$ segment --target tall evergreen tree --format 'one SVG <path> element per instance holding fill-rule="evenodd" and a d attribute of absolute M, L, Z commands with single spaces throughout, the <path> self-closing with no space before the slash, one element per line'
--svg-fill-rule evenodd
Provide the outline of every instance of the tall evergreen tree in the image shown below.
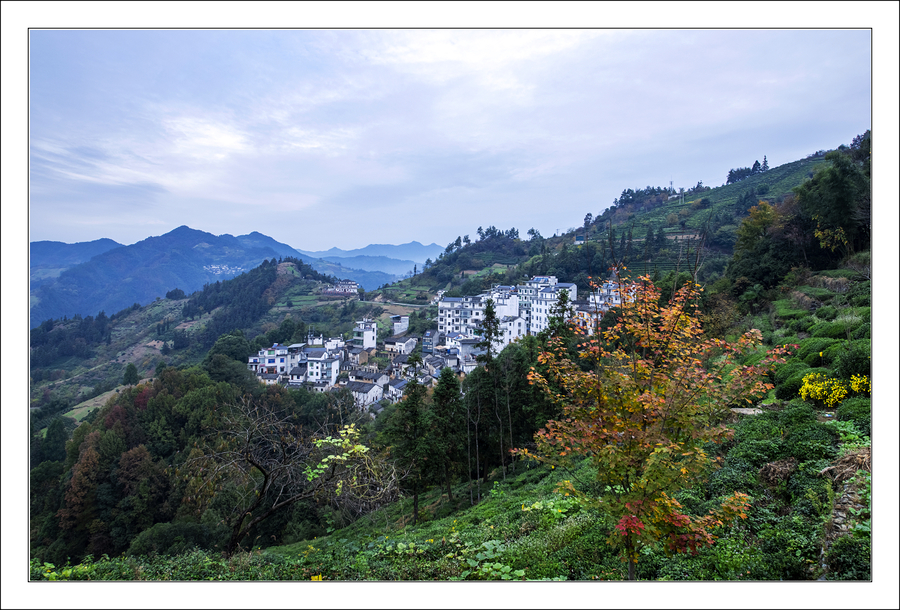
<path fill-rule="evenodd" d="M 406 475 L 401 483 L 413 496 L 413 524 L 416 524 L 418 516 L 419 496 L 426 488 L 429 477 L 429 458 L 433 456 L 433 450 L 429 445 L 429 414 L 426 407 L 426 388 L 413 379 L 406 387 L 403 398 L 398 404 L 385 430 L 385 434 L 391 447 L 391 456 L 400 471 L 405 471 Z"/>
<path fill-rule="evenodd" d="M 126 367 L 123 377 L 123 385 L 134 385 L 138 383 L 139 379 L 139 375 L 138 371 L 136 367 L 133 363 L 129 363 Z"/>
<path fill-rule="evenodd" d="M 465 415 L 461 399 L 460 385 L 457 377 L 450 368 L 443 368 L 432 397 L 431 433 L 433 438 L 431 445 L 433 454 L 440 463 L 440 476 L 445 484 L 448 500 L 452 500 L 451 480 L 454 472 L 463 459 L 462 448 L 465 442 L 463 430 Z"/>
<path fill-rule="evenodd" d="M 500 320 L 497 318 L 493 300 L 489 298 L 485 303 L 484 316 L 481 327 L 482 340 L 476 344 L 476 348 L 482 348 L 486 349 L 485 354 L 478 356 L 478 361 L 487 364 L 492 362 L 497 345 L 501 337 Z"/>

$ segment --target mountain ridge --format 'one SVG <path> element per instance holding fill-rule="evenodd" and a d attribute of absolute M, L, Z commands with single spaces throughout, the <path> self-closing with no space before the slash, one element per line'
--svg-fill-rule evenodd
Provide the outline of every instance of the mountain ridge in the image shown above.
<path fill-rule="evenodd" d="M 136 303 L 146 304 L 177 287 L 189 294 L 202 288 L 204 284 L 230 278 L 256 267 L 264 260 L 289 256 L 297 257 L 321 272 L 339 278 L 357 281 L 367 290 L 395 281 L 394 275 L 377 271 L 347 269 L 339 264 L 303 255 L 289 246 L 257 232 L 235 237 L 229 234 L 217 235 L 182 225 L 165 234 L 148 238 L 127 246 L 118 245 L 71 266 L 57 264 L 58 274 L 48 268 L 43 272 L 46 277 L 35 277 L 36 268 L 32 267 L 30 320 L 32 328 L 44 320 L 76 315 L 96 315 L 100 310 L 112 314 Z M 52 254 L 43 255 L 45 251 L 69 252 L 65 244 L 48 247 L 36 241 L 43 266 L 53 265 Z M 117 242 L 99 240 L 97 248 L 101 249 Z"/>

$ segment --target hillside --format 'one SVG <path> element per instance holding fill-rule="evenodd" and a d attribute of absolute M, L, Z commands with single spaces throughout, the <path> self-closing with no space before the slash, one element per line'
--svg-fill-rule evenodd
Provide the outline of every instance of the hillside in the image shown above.
<path fill-rule="evenodd" d="M 217 281 L 190 295 L 170 293 L 170 298 L 156 299 L 147 305 L 128 307 L 109 316 L 79 316 L 42 323 L 31 331 L 31 394 L 33 407 L 53 406 L 53 410 L 76 408 L 78 404 L 117 386 L 128 363 L 135 363 L 142 377 L 151 377 L 160 360 L 172 366 L 185 366 L 199 363 L 220 334 L 240 330 L 257 350 L 276 341 L 305 340 L 308 329 L 331 336 L 348 335 L 359 316 L 384 317 L 381 323 L 386 325 L 387 310 L 377 305 L 349 303 L 339 297 L 319 296 L 319 292 L 330 285 L 329 279 L 298 259 L 288 258 L 276 266 L 266 263 L 230 280 Z"/>

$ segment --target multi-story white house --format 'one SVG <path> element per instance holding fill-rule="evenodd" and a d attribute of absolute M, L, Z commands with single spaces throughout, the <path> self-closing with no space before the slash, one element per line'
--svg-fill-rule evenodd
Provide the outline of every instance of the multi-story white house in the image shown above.
<path fill-rule="evenodd" d="M 376 344 L 377 326 L 375 321 L 368 319 L 364 319 L 361 321 L 356 322 L 356 326 L 353 332 L 352 346 L 365 349 L 375 348 Z"/>
<path fill-rule="evenodd" d="M 577 298 L 577 285 L 569 283 L 557 283 L 554 285 L 545 287 L 540 289 L 532 302 L 531 322 L 529 330 L 531 334 L 538 334 L 549 326 L 549 320 L 554 314 L 554 309 L 558 304 L 561 291 L 567 291 L 569 303 L 573 301 Z M 567 321 L 570 316 L 568 315 L 564 317 Z"/>
<path fill-rule="evenodd" d="M 458 333 L 470 337 L 478 335 L 484 319 L 484 311 L 488 299 L 493 300 L 495 314 L 498 319 L 508 316 L 517 316 L 519 312 L 519 303 L 518 296 L 511 287 L 498 286 L 490 291 L 475 296 L 455 297 L 444 297 L 439 304 L 438 331 L 445 334 Z"/>
<path fill-rule="evenodd" d="M 310 382 L 325 382 L 328 386 L 333 386 L 337 383 L 337 379 L 340 372 L 340 359 L 331 356 L 326 352 L 323 354 L 310 354 L 307 363 L 307 380 Z"/>
<path fill-rule="evenodd" d="M 504 316 L 500 321 L 500 326 L 502 333 L 500 351 L 514 341 L 522 337 L 527 335 L 527 327 L 524 319 L 518 316 Z"/>
<path fill-rule="evenodd" d="M 628 287 L 621 287 L 616 280 L 609 280 L 591 290 L 586 301 L 580 301 L 575 304 L 575 322 L 587 334 L 592 334 L 603 314 L 612 308 L 621 304 L 623 297 L 628 299 Z"/>
<path fill-rule="evenodd" d="M 261 350 L 259 350 L 257 356 L 251 356 L 248 360 L 248 368 L 258 375 L 267 374 L 283 375 L 290 372 L 290 364 L 288 356 L 288 346 L 281 345 L 276 343 L 272 347 Z"/>

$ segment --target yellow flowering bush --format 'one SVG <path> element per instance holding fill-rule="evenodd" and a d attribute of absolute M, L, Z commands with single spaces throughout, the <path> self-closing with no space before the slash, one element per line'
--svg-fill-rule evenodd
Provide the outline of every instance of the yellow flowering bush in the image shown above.
<path fill-rule="evenodd" d="M 852 375 L 850 383 L 851 388 L 855 393 L 864 394 L 867 396 L 871 396 L 871 383 L 868 377 L 864 375 Z"/>
<path fill-rule="evenodd" d="M 840 380 L 829 378 L 819 372 L 803 376 L 802 385 L 799 391 L 801 398 L 820 402 L 829 408 L 835 408 L 848 396 L 851 391 L 855 394 L 871 395 L 871 383 L 868 377 L 864 375 L 855 375 L 851 377 L 849 388 Z"/>
<path fill-rule="evenodd" d="M 806 400 L 810 399 L 822 403 L 829 408 L 836 408 L 844 399 L 848 394 L 848 389 L 841 381 L 829 378 L 820 373 L 813 373 L 803 377 L 803 381 L 799 392 L 802 399 Z"/>

